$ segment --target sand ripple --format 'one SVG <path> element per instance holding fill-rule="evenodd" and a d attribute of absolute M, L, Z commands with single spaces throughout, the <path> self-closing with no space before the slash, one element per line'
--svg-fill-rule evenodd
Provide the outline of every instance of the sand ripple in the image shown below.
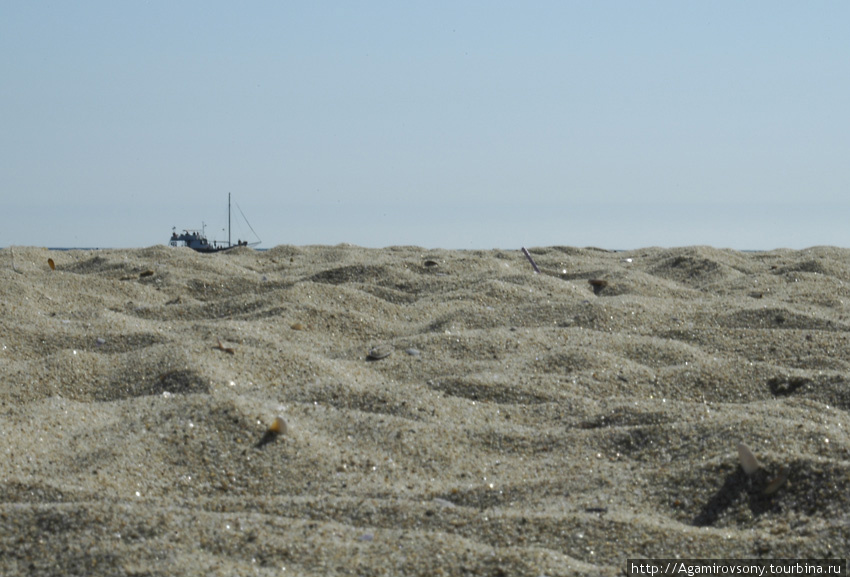
<path fill-rule="evenodd" d="M 379 250 L 342 245 L 297 247 L 207 255 L 160 246 L 137 250 L 53 252 L 24 246 L 0 251 L 0 435 L 0 571 L 5 575 L 439 575 L 618 575 L 633 557 L 815 558 L 845 556 L 850 547 L 850 348 L 850 251 L 831 247 L 751 253 L 700 247 L 612 252 L 563 246 L 530 250 L 542 273 L 535 275 L 521 251 L 450 251 L 397 246 Z M 750 446 L 768 476 L 788 468 L 787 482 L 769 496 L 738 465 L 737 443 Z M 256 447 L 277 415 L 287 422 L 286 434 Z"/>

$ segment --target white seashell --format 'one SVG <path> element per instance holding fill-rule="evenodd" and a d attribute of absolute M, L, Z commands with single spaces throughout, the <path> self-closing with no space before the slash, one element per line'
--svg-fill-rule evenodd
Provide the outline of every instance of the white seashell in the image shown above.
<path fill-rule="evenodd" d="M 275 434 L 285 434 L 288 428 L 286 423 L 282 417 L 279 416 L 275 418 L 272 424 L 269 428 L 268 431 Z"/>
<path fill-rule="evenodd" d="M 749 448 L 748 446 L 743 443 L 739 443 L 737 447 L 741 466 L 746 474 L 751 476 L 761 468 L 761 465 L 758 460 Z"/>
<path fill-rule="evenodd" d="M 264 435 L 255 446 L 255 448 L 260 448 L 267 444 L 272 442 L 278 438 L 278 436 L 286 434 L 288 429 L 287 424 L 282 417 L 278 416 L 275 419 Z"/>

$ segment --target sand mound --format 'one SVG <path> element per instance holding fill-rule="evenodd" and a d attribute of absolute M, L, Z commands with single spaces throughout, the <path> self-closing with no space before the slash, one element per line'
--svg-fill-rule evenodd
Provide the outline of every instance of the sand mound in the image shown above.
<path fill-rule="evenodd" d="M 7 575 L 469 575 L 618 575 L 629 558 L 816 558 L 845 556 L 850 547 L 850 348 L 850 251 L 828 247 L 753 253 L 697 247 L 619 252 L 561 247 L 531 249 L 538 275 L 518 250 L 452 251 L 399 246 L 378 250 L 343 245 L 242 249 L 211 256 L 160 246 L 145 249 L 60 252 L 21 247 L 0 250 L 0 427 L 4 457 L 0 462 L 0 573 Z M 746 442 L 763 466 L 752 476 L 738 465 L 737 443 Z M 266 432 L 278 415 L 287 422 L 279 435 Z"/>

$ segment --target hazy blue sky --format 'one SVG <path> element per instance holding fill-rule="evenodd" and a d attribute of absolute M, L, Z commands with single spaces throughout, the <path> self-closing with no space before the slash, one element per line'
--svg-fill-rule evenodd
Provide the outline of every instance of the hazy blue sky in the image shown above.
<path fill-rule="evenodd" d="M 282 244 L 416 245 L 451 248 L 517 248 L 521 246 L 567 245 L 624 248 L 702 244 L 746 250 L 850 243 L 850 2 L 682 2 L 539 1 L 317 2 L 117 1 L 42 2 L 7 0 L 0 3 L 0 245 L 136 247 L 165 243 L 173 228 L 199 228 L 204 221 L 209 237 L 224 238 L 227 193 L 231 191 L 266 247 Z"/>

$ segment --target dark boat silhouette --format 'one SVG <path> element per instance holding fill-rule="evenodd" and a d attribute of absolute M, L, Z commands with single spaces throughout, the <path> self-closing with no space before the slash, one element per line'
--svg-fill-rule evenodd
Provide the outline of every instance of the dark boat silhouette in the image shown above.
<path fill-rule="evenodd" d="M 260 244 L 260 241 L 249 243 L 245 241 L 238 240 L 236 244 L 231 243 L 231 195 L 228 193 L 228 237 L 227 241 L 215 241 L 210 242 L 207 238 L 203 229 L 199 231 L 197 230 L 184 229 L 182 233 L 178 235 L 175 228 L 169 241 L 169 245 L 175 247 L 185 246 L 201 253 L 213 253 L 226 251 L 241 246 L 255 246 Z M 254 232 L 249 223 L 249 228 Z"/>

